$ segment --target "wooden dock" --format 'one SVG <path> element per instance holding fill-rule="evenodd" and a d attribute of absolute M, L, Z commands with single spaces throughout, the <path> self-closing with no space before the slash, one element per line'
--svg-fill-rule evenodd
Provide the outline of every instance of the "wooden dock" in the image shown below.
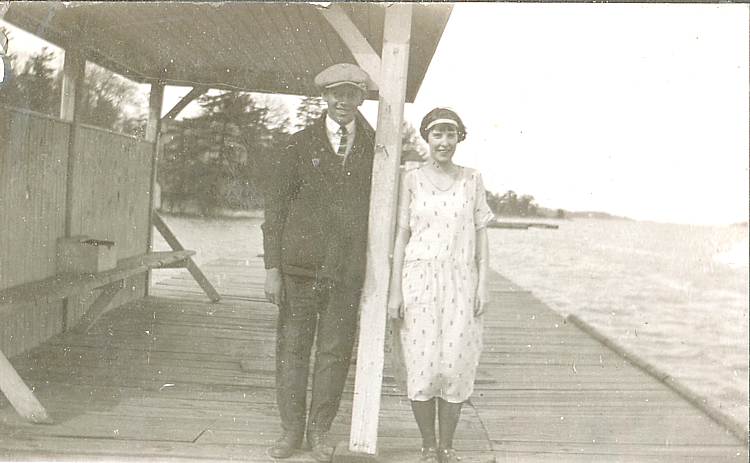
<path fill-rule="evenodd" d="M 223 298 L 212 305 L 187 272 L 155 285 L 151 296 L 108 313 L 87 334 L 67 332 L 11 360 L 57 423 L 50 426 L 25 423 L 0 396 L 0 460 L 129 461 L 272 461 L 264 452 L 280 430 L 274 395 L 274 346 L 276 307 L 264 302 L 262 260 L 256 258 L 248 260 L 215 260 L 202 267 Z M 472 401 L 465 406 L 455 444 L 464 462 L 747 462 L 749 452 L 740 440 L 660 382 L 563 319 L 529 293 L 497 274 L 492 281 L 493 302 L 485 318 L 485 348 Z M 420 440 L 408 403 L 396 384 L 390 363 L 386 367 L 378 445 L 381 461 L 414 462 Z M 335 440 L 346 440 L 351 412 L 352 368 L 341 410 L 331 434 Z M 302 451 L 285 462 L 312 462 L 309 452 Z"/>

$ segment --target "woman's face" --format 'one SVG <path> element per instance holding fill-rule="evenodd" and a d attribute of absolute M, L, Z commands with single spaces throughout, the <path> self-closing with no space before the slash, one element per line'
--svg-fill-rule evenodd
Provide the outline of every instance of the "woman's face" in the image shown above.
<path fill-rule="evenodd" d="M 427 139 L 432 159 L 439 163 L 443 163 L 450 162 L 455 152 L 456 146 L 458 142 L 458 133 L 456 127 L 451 124 L 437 124 L 429 130 Z"/>

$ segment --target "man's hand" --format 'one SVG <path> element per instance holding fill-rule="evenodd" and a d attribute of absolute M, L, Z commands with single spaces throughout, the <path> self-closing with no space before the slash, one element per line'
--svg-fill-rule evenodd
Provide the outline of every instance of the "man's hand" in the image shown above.
<path fill-rule="evenodd" d="M 266 276 L 264 288 L 266 298 L 273 304 L 279 305 L 283 303 L 285 296 L 282 282 L 281 271 L 277 268 L 266 269 Z"/>
<path fill-rule="evenodd" d="M 404 314 L 403 305 L 403 292 L 399 289 L 393 289 L 389 294 L 387 306 L 388 316 L 393 319 L 402 319 Z"/>

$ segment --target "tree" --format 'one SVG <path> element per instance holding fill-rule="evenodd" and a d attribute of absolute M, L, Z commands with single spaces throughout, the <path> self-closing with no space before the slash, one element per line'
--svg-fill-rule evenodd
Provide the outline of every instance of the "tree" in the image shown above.
<path fill-rule="evenodd" d="M 9 55 L 15 75 L 0 93 L 0 103 L 10 106 L 28 109 L 50 115 L 55 115 L 59 114 L 60 98 L 60 83 L 55 70 L 51 64 L 55 57 L 54 53 L 45 47 L 33 55 L 22 65 L 20 73 L 18 69 L 20 64 L 15 55 Z"/>
<path fill-rule="evenodd" d="M 519 210 L 518 199 L 516 194 L 513 190 L 509 190 L 499 198 L 499 215 L 511 216 L 515 216 L 519 215 Z"/>
<path fill-rule="evenodd" d="M 136 110 L 145 106 L 143 97 L 135 84 L 101 67 L 91 64 L 86 67 L 86 74 L 82 86 L 83 97 L 77 110 L 81 122 L 134 135 L 143 135 L 145 128 L 145 110 Z M 22 65 L 14 55 L 9 56 L 16 74 L 0 92 L 0 103 L 9 106 L 28 109 L 53 116 L 59 116 L 61 100 L 61 73 L 51 64 L 56 57 L 55 52 L 43 47 L 40 51 L 31 55 Z"/>
<path fill-rule="evenodd" d="M 534 197 L 526 194 L 521 196 L 518 200 L 518 214 L 523 217 L 531 216 L 535 216 L 537 211 L 537 206 L 534 202 Z"/>
<path fill-rule="evenodd" d="M 319 97 L 306 97 L 301 100 L 296 112 L 297 122 L 295 126 L 296 130 L 300 130 L 307 127 L 320 117 L 326 108 L 325 102 Z"/>
<path fill-rule="evenodd" d="M 246 93 L 227 92 L 217 95 L 205 95 L 198 100 L 203 112 L 198 117 L 172 122 L 166 128 L 165 147 L 159 169 L 159 179 L 165 204 L 195 202 L 203 215 L 210 215 L 218 208 L 246 209 L 260 206 L 266 181 L 268 161 L 286 143 L 288 115 L 284 113 L 283 106 L 277 102 L 266 100 L 261 105 L 258 98 Z"/>
<path fill-rule="evenodd" d="M 492 212 L 496 215 L 501 215 L 502 209 L 501 196 L 495 193 L 491 192 L 487 190 L 485 191 L 487 198 L 487 202 Z"/>
<path fill-rule="evenodd" d="M 140 133 L 145 124 L 145 112 L 142 110 L 133 116 L 127 115 L 125 108 L 145 108 L 145 99 L 134 83 L 104 68 L 91 64 L 87 66 L 83 86 L 84 97 L 81 101 L 80 116 L 81 122 L 125 133 L 134 134 Z"/>
<path fill-rule="evenodd" d="M 422 162 L 427 156 L 427 151 L 421 138 L 421 136 L 412 125 L 405 121 L 402 125 L 402 146 L 401 161 L 402 165 L 406 162 L 410 161 L 415 162 Z"/>

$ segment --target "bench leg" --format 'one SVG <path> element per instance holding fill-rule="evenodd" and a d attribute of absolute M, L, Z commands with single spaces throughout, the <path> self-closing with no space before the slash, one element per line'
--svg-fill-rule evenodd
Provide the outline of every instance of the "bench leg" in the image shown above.
<path fill-rule="evenodd" d="M 220 296 L 213 286 L 200 269 L 195 263 L 192 258 L 188 258 L 186 264 L 187 269 L 196 281 L 207 295 L 212 302 L 217 302 L 220 300 Z"/>
<path fill-rule="evenodd" d="M 118 280 L 102 287 L 102 291 L 100 294 L 94 301 L 88 310 L 81 319 L 79 325 L 74 330 L 81 332 L 88 331 L 94 324 L 106 311 L 109 305 L 118 292 L 124 287 L 124 280 Z"/>
<path fill-rule="evenodd" d="M 219 294 L 197 265 L 192 258 L 187 258 L 185 262 L 185 266 L 212 302 L 218 302 L 220 298 Z M 152 215 L 152 222 L 153 224 L 173 250 L 177 251 L 184 250 L 184 248 L 171 230 L 156 211 Z"/>
<path fill-rule="evenodd" d="M 53 420 L 49 416 L 47 412 L 18 374 L 13 366 L 0 350 L 0 389 L 20 416 L 31 422 L 36 423 L 52 424 Z"/>

